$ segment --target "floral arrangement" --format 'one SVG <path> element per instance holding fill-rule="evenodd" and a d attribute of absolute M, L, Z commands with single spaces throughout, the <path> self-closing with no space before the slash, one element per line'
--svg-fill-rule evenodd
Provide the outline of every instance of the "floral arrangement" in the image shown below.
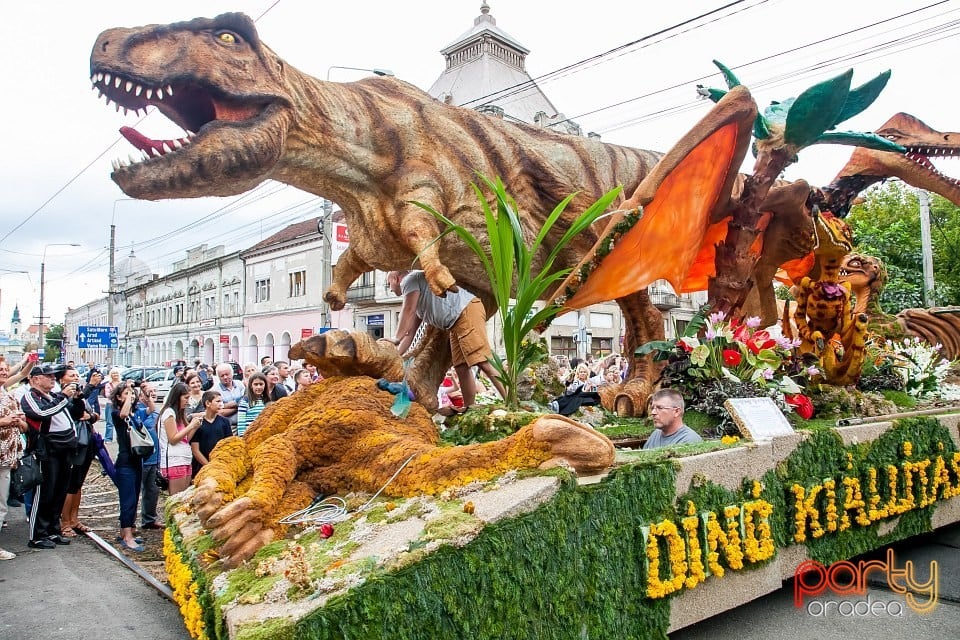
<path fill-rule="evenodd" d="M 796 411 L 803 419 L 812 417 L 813 405 L 802 392 L 801 381 L 820 374 L 818 367 L 806 364 L 793 352 L 800 342 L 784 337 L 779 325 L 760 329 L 760 318 L 728 319 L 722 311 L 705 316 L 705 309 L 688 326 L 687 334 L 676 340 L 647 343 L 638 349 L 638 355 L 658 351 L 657 360 L 668 360 L 662 379 L 663 385 L 681 389 L 690 400 L 690 407 L 725 416 L 721 405 L 726 397 L 770 396 L 784 411 Z"/>
<path fill-rule="evenodd" d="M 931 345 L 923 341 L 918 337 L 908 338 L 898 341 L 887 340 L 881 351 L 881 356 L 888 360 L 893 369 L 903 382 L 905 391 L 916 397 L 938 392 L 952 364 L 953 363 L 940 355 L 941 345 Z"/>

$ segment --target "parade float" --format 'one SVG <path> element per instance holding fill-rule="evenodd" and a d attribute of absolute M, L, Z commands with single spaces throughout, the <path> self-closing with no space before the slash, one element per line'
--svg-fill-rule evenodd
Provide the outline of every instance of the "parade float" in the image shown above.
<path fill-rule="evenodd" d="M 836 126 L 867 108 L 883 88 L 889 73 L 852 88 L 850 71 L 759 112 L 749 91 L 721 64 L 728 89 L 699 89 L 716 104 L 667 154 L 659 154 L 551 133 L 438 102 L 395 77 L 335 85 L 303 75 L 263 44 L 248 17 L 229 13 L 215 19 L 103 32 L 91 56 L 91 81 L 109 100 L 131 110 L 152 105 L 195 135 L 185 147 L 123 131 L 146 159 L 116 166 L 112 178 L 131 197 L 154 199 L 239 194 L 267 179 L 280 180 L 341 203 L 351 232 L 350 248 L 337 265 L 325 300 L 342 307 L 347 287 L 364 271 L 401 269 L 418 260 L 436 294 L 464 284 L 512 329 L 503 378 L 517 385 L 518 362 L 536 366 L 537 343 L 529 333 L 563 311 L 615 299 L 625 314 L 628 380 L 604 394 L 605 421 L 593 428 L 550 413 L 504 413 L 488 424 L 507 436 L 460 444 L 444 441 L 432 417 L 440 376 L 451 364 L 444 332 L 430 330 L 408 357 L 359 333 L 330 331 L 290 350 L 328 375 L 324 381 L 268 407 L 245 435 L 220 442 L 191 489 L 167 500 L 164 550 L 170 580 L 190 634 L 197 638 L 655 638 L 773 591 L 809 560 L 825 566 L 960 520 L 960 436 L 957 415 L 906 417 L 839 428 L 827 405 L 861 416 L 899 411 L 891 401 L 855 389 L 866 368 L 894 370 L 920 395 L 941 384 L 948 363 L 928 354 L 918 374 L 901 360 L 922 347 L 914 337 L 886 345 L 852 295 L 852 240 L 843 218 L 860 189 L 892 175 L 960 202 L 960 187 L 931 170 L 925 157 L 946 151 L 918 127 L 871 133 L 837 132 Z M 728 395 L 765 401 L 758 414 L 727 404 L 741 435 L 670 450 L 617 452 L 608 437 L 620 417 L 640 418 L 656 385 L 684 388 L 693 403 L 724 405 Z M 668 342 L 645 287 L 662 277 L 680 291 L 707 290 L 711 302 L 699 331 Z M 804 147 L 820 143 L 853 144 L 858 150 L 832 184 L 821 189 L 776 180 Z M 776 327 L 775 277 L 792 283 L 796 301 Z M 817 403 L 830 420 L 806 423 L 799 418 Z M 752 174 L 737 174 L 749 150 L 757 157 Z M 409 389 L 416 402 L 398 410 Z"/>

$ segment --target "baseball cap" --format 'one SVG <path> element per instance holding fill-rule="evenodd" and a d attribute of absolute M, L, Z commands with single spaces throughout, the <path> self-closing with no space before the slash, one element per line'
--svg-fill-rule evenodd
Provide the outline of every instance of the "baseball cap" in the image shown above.
<path fill-rule="evenodd" d="M 42 365 L 38 365 L 33 367 L 30 372 L 30 377 L 39 376 L 54 376 L 56 373 L 56 369 L 53 365 L 49 364 L 44 364 Z"/>

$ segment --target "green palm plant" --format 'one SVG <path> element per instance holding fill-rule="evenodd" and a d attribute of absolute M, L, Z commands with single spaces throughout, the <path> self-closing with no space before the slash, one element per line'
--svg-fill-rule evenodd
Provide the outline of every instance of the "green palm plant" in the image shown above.
<path fill-rule="evenodd" d="M 496 207 L 492 209 L 478 184 L 472 185 L 482 206 L 490 248 L 489 254 L 472 233 L 429 206 L 418 202 L 413 202 L 446 224 L 446 228 L 434 242 L 453 232 L 480 260 L 490 281 L 503 327 L 504 358 L 494 353 L 493 364 L 507 392 L 505 403 L 512 410 L 519 408 L 518 383 L 524 371 L 547 356 L 539 340 L 527 338 L 539 324 L 548 325 L 563 308 L 558 304 L 548 304 L 537 310 L 536 303 L 569 274 L 570 268 L 554 269 L 554 264 L 561 251 L 572 239 L 590 227 L 620 194 L 621 187 L 610 190 L 578 216 L 551 249 L 538 272 L 532 273 L 533 258 L 543 247 L 544 241 L 576 194 L 572 194 L 558 204 L 544 222 L 532 244 L 528 245 L 520 220 L 518 208 L 499 177 L 493 180 L 479 174 L 480 179 L 494 194 Z"/>

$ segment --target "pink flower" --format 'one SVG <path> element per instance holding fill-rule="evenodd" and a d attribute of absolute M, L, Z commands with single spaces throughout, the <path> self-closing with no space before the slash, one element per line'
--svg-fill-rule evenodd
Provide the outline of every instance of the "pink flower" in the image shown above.
<path fill-rule="evenodd" d="M 760 317 L 756 316 L 752 316 L 745 319 L 745 325 L 750 328 L 756 328 L 760 326 L 761 321 Z"/>
<path fill-rule="evenodd" d="M 330 538 L 334 533 L 334 527 L 328 523 L 323 523 L 320 528 L 320 534 L 322 538 Z"/>
<path fill-rule="evenodd" d="M 723 358 L 724 362 L 727 366 L 735 366 L 739 365 L 742 361 L 742 357 L 739 351 L 732 349 L 725 349 L 722 353 Z"/>

